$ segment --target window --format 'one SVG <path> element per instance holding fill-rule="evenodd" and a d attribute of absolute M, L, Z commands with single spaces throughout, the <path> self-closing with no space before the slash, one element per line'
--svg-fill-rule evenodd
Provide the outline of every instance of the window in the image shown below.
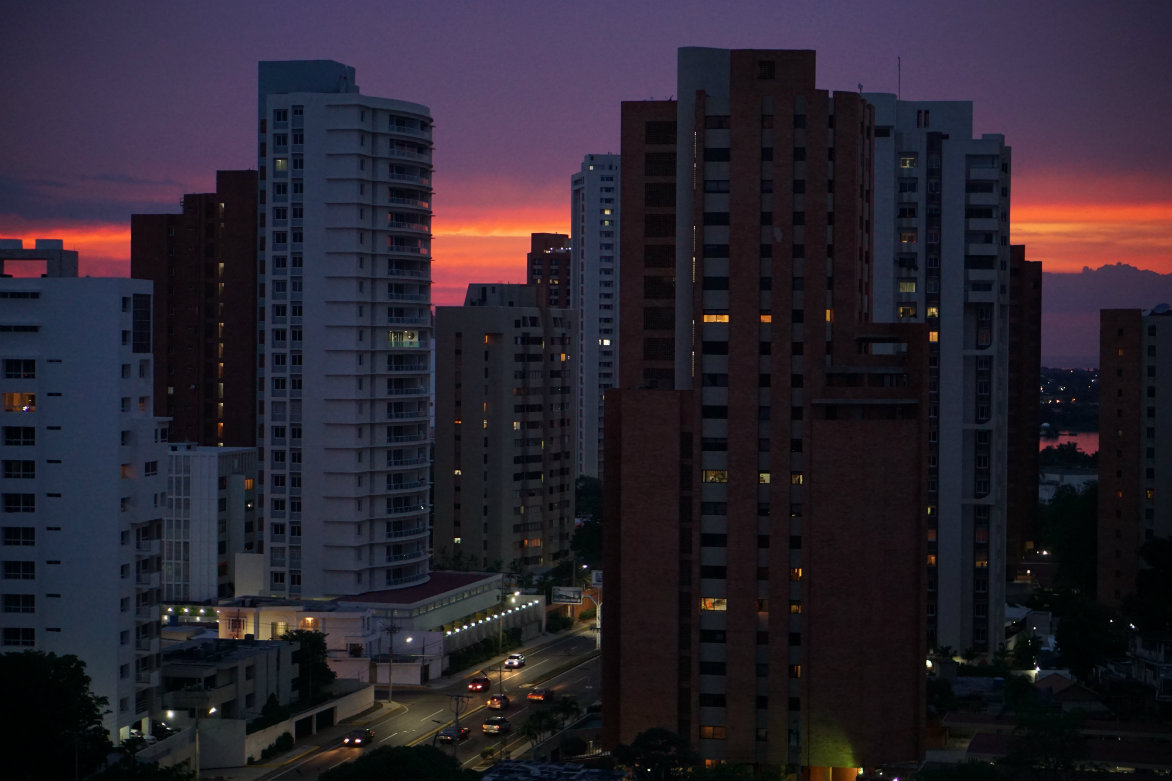
<path fill-rule="evenodd" d="M 899 160 L 900 169 L 912 169 L 917 167 L 918 163 L 918 159 L 916 153 L 905 153 L 900 155 Z"/>
<path fill-rule="evenodd" d="M 8 613 L 31 613 L 35 612 L 35 596 L 30 594 L 3 594 L 3 612 Z"/>
<path fill-rule="evenodd" d="M 702 475 L 702 482 L 709 483 L 728 483 L 728 474 L 727 470 L 713 469 L 715 470 L 703 470 Z"/>
<path fill-rule="evenodd" d="M 31 561 L 3 561 L 3 579 L 11 579 L 30 580 L 35 579 L 35 563 Z"/>
<path fill-rule="evenodd" d="M 35 494 L 29 493 L 5 493 L 0 496 L 0 501 L 6 513 L 30 513 L 35 512 Z"/>
<path fill-rule="evenodd" d="M 8 546 L 31 546 L 35 545 L 35 527 L 28 527 L 6 526 L 3 529 L 3 545 Z"/>
<path fill-rule="evenodd" d="M 35 630 L 31 628 L 9 628 L 7 627 L 3 629 L 3 646 L 21 646 L 30 647 L 35 645 Z"/>
<path fill-rule="evenodd" d="M 727 600 L 724 598 L 700 598 L 700 611 L 727 611 Z"/>
<path fill-rule="evenodd" d="M 714 726 L 701 725 L 699 728 L 699 738 L 704 739 L 725 740 L 727 736 L 726 731 L 726 727 L 722 726 Z M 771 65 L 772 63 L 767 63 Z"/>
<path fill-rule="evenodd" d="M 30 446 L 35 445 L 35 427 L 17 427 L 5 426 L 3 429 L 3 444 L 7 446 Z"/>
<path fill-rule="evenodd" d="M 35 461 L 29 460 L 3 460 L 3 477 L 10 479 L 28 479 L 35 478 Z"/>
<path fill-rule="evenodd" d="M 32 412 L 36 410 L 36 395 L 33 393 L 21 392 L 9 392 L 3 394 L 3 410 L 7 412 Z"/>
<path fill-rule="evenodd" d="M 35 360 L 29 359 L 4 359 L 4 375 L 5 379 L 35 379 Z"/>

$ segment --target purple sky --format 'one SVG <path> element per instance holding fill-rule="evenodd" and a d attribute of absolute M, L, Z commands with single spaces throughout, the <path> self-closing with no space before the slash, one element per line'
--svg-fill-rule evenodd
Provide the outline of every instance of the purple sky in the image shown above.
<path fill-rule="evenodd" d="M 568 178 L 588 152 L 618 152 L 619 101 L 672 96 L 677 46 L 816 49 L 820 88 L 894 92 L 897 86 L 896 57 L 902 57 L 902 95 L 910 99 L 962 99 L 974 101 L 975 133 L 1003 132 L 1014 149 L 1014 242 L 1025 242 L 1051 272 L 1119 262 L 1172 273 L 1172 2 L 1157 0 L 1114 2 L 866 2 L 783 0 L 760 2 L 405 2 L 377 0 L 366 2 L 210 2 L 192 4 L 161 2 L 11 2 L 5 10 L 4 78 L 0 94 L 0 236 L 73 236 L 86 253 L 85 228 L 127 229 L 131 211 L 174 211 L 182 193 L 211 190 L 216 168 L 255 168 L 255 96 L 257 60 L 329 58 L 355 66 L 363 93 L 425 103 L 436 120 L 436 276 L 520 275 L 501 266 L 528 232 L 568 228 Z M 119 238 L 99 253 L 124 261 Z"/>

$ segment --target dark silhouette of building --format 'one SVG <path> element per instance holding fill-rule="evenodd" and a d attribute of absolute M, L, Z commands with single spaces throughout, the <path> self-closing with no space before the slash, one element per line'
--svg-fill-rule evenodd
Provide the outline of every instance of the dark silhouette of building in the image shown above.
<path fill-rule="evenodd" d="M 1007 522 L 1006 580 L 1013 580 L 1016 576 L 1017 565 L 1025 551 L 1032 546 L 1036 531 L 1039 484 L 1038 448 L 1040 425 L 1042 266 L 1041 262 L 1026 260 L 1025 245 L 1011 245 L 1010 266 L 1008 421 Z"/>
<path fill-rule="evenodd" d="M 621 353 L 619 388 L 606 392 L 606 596 L 603 617 L 604 740 L 613 745 L 655 726 L 681 734 L 706 761 L 801 766 L 809 778 L 854 778 L 859 769 L 920 757 L 923 714 L 927 536 L 927 326 L 922 323 L 875 324 L 870 310 L 874 110 L 858 93 L 816 90 L 812 52 L 697 49 L 680 50 L 678 100 L 622 104 Z"/>
<path fill-rule="evenodd" d="M 550 308 L 571 309 L 573 304 L 571 278 L 572 266 L 572 256 L 569 236 L 555 233 L 532 233 L 531 238 L 531 249 L 527 256 L 527 283 L 538 287 L 541 304 Z"/>
<path fill-rule="evenodd" d="M 135 214 L 131 222 L 131 277 L 154 281 L 155 363 L 155 414 L 172 418 L 171 441 L 216 445 L 253 447 L 256 443 L 257 279 L 256 269 L 257 223 L 257 171 L 217 171 L 215 193 L 185 194 L 180 214 Z"/>
<path fill-rule="evenodd" d="M 1123 598 L 1136 590 L 1136 574 L 1142 565 L 1138 550 L 1148 539 L 1172 536 L 1172 421 L 1172 311 L 1164 303 L 1150 311 L 1110 309 L 1100 311 L 1099 502 L 1097 536 L 1097 601 L 1117 608 Z"/>

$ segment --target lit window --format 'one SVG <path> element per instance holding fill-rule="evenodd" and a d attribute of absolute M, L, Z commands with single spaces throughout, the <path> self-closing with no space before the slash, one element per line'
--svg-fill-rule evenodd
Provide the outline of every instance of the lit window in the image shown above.
<path fill-rule="evenodd" d="M 801 581 L 803 576 L 803 571 L 801 567 L 794 567 L 790 569 L 790 580 L 796 582 Z"/>
<path fill-rule="evenodd" d="M 1155 499 L 1155 490 L 1150 488 L 1146 490 L 1146 498 L 1150 500 Z"/>
<path fill-rule="evenodd" d="M 791 472 L 791 485 L 802 485 L 804 482 L 804 476 L 802 472 L 794 471 L 796 472 Z"/>
<path fill-rule="evenodd" d="M 833 309 L 827 308 L 825 311 L 825 320 L 828 324 L 833 322 Z"/>
<path fill-rule="evenodd" d="M 789 677 L 794 678 L 802 678 L 802 668 L 800 664 L 789 665 Z"/>
<path fill-rule="evenodd" d="M 724 598 L 700 598 L 700 610 L 705 611 L 727 611 L 727 600 Z"/>
<path fill-rule="evenodd" d="M 900 232 L 900 240 L 901 244 L 912 244 L 917 242 L 917 231 L 913 230 L 904 230 Z"/>
<path fill-rule="evenodd" d="M 898 285 L 899 293 L 916 293 L 916 280 L 900 280 Z"/>
<path fill-rule="evenodd" d="M 453 539 L 453 543 L 458 545 L 462 543 L 462 538 L 460 537 L 456 537 L 454 538 Z"/>
<path fill-rule="evenodd" d="M 789 612 L 792 614 L 800 614 L 803 612 L 802 608 L 802 604 L 800 600 L 791 600 L 789 603 Z"/>
<path fill-rule="evenodd" d="M 900 167 L 904 169 L 917 168 L 917 154 L 900 154 Z"/>
<path fill-rule="evenodd" d="M 929 332 L 929 341 L 936 344 L 939 340 L 939 332 L 934 330 Z"/>
<path fill-rule="evenodd" d="M 939 318 L 939 310 L 937 306 L 928 306 L 926 312 L 927 318 Z"/>
<path fill-rule="evenodd" d="M 936 554 L 928 554 L 926 562 L 928 566 L 933 566 L 933 567 L 937 565 L 937 558 Z"/>
<path fill-rule="evenodd" d="M 36 395 L 33 393 L 17 392 L 3 393 L 4 408 L 5 412 L 31 412 L 36 410 Z"/>
<path fill-rule="evenodd" d="M 772 318 L 771 314 L 760 314 L 760 323 L 772 323 Z"/>
<path fill-rule="evenodd" d="M 726 739 L 726 727 L 722 726 L 713 726 L 701 725 L 699 728 L 699 737 L 702 739 L 709 739 L 722 740 Z"/>
<path fill-rule="evenodd" d="M 916 317 L 917 309 L 915 305 L 902 305 L 898 307 L 898 317 L 903 319 Z"/>
<path fill-rule="evenodd" d="M 709 314 L 707 313 L 703 315 L 703 322 L 708 323 L 729 323 L 729 318 L 728 314 Z"/>
<path fill-rule="evenodd" d="M 702 475 L 702 482 L 709 483 L 728 483 L 728 474 L 727 470 L 703 470 Z"/>
<path fill-rule="evenodd" d="M 275 171 L 288 171 L 288 158 L 275 158 L 273 162 Z"/>
<path fill-rule="evenodd" d="M 769 484 L 771 481 L 771 476 L 770 472 L 766 472 L 762 471 L 764 472 L 759 472 L 759 484 Z"/>

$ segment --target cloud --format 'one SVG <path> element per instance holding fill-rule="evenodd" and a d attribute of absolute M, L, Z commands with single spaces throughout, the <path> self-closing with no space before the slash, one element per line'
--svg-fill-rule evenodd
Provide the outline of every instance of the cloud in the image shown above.
<path fill-rule="evenodd" d="M 125 221 L 128 226 L 130 214 L 177 211 L 180 197 L 185 191 L 184 184 L 169 177 L 150 179 L 114 173 L 82 173 L 68 177 L 54 173 L 45 173 L 36 176 L 0 174 L 0 215 L 15 215 L 28 220 L 112 222 Z"/>

